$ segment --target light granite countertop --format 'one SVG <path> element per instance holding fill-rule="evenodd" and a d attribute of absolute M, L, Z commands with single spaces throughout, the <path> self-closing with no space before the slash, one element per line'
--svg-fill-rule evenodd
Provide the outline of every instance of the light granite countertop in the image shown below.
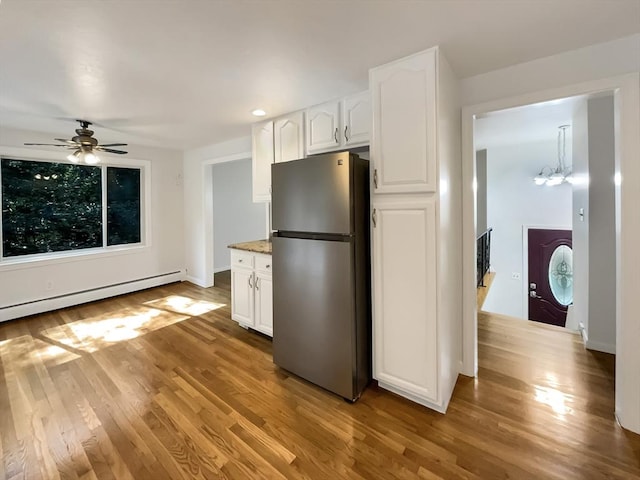
<path fill-rule="evenodd" d="M 272 245 L 271 241 L 267 240 L 257 240 L 253 241 L 240 243 L 228 245 L 228 248 L 230 248 L 258 253 L 265 254 L 272 254 Z"/>

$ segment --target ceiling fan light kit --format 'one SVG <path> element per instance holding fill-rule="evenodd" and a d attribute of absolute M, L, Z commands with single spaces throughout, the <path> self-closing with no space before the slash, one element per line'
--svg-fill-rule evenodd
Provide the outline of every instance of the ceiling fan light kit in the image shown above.
<path fill-rule="evenodd" d="M 60 147 L 75 150 L 66 157 L 69 162 L 76 163 L 84 163 L 90 165 L 94 165 L 100 162 L 100 159 L 95 152 L 104 152 L 118 154 L 127 154 L 128 152 L 122 150 L 118 150 L 108 147 L 125 146 L 128 144 L 120 143 L 106 144 L 100 145 L 97 139 L 93 137 L 94 131 L 89 129 L 91 122 L 84 120 L 77 120 L 80 124 L 80 128 L 75 130 L 76 134 L 71 140 L 55 138 L 56 141 L 62 142 L 62 144 L 52 144 L 26 143 L 23 145 L 32 146 L 51 146 Z"/>

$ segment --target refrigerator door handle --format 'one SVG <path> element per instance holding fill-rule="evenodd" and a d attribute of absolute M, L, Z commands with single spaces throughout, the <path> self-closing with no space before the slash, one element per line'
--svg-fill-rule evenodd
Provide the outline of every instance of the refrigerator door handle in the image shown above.
<path fill-rule="evenodd" d="M 374 207 L 372 214 L 372 219 L 373 227 L 376 228 L 377 226 L 377 221 L 376 210 Z"/>

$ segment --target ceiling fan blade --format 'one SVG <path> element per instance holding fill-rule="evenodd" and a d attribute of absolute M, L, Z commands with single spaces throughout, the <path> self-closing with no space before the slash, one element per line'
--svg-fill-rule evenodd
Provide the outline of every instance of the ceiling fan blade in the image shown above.
<path fill-rule="evenodd" d="M 52 146 L 68 148 L 77 148 L 77 147 L 70 145 L 49 144 L 33 143 L 24 143 L 24 145 L 29 146 Z"/>
<path fill-rule="evenodd" d="M 126 146 L 129 144 L 119 143 L 114 143 L 110 144 L 99 144 L 100 147 L 109 147 L 122 146 Z"/>
<path fill-rule="evenodd" d="M 74 145 L 78 145 L 78 143 L 72 140 L 56 138 L 54 140 L 65 143 Z"/>
<path fill-rule="evenodd" d="M 104 148 L 101 146 L 97 146 L 99 147 L 94 147 L 94 150 L 96 150 L 110 153 L 121 154 L 127 154 L 128 152 L 120 150 L 117 150 L 108 148 Z"/>

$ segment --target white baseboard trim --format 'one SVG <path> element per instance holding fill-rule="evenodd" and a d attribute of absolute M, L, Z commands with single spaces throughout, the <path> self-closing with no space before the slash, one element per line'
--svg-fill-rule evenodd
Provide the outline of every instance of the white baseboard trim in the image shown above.
<path fill-rule="evenodd" d="M 579 322 L 578 326 L 580 334 L 582 338 L 584 344 L 586 348 L 587 346 L 588 338 L 586 330 L 583 322 Z"/>
<path fill-rule="evenodd" d="M 207 283 L 204 279 L 190 276 L 189 275 L 185 275 L 184 280 L 194 284 L 203 288 L 208 288 L 212 286 L 214 282 Z"/>
<path fill-rule="evenodd" d="M 587 349 L 616 355 L 616 349 L 615 345 L 590 340 L 586 340 L 585 345 Z"/>
<path fill-rule="evenodd" d="M 226 266 L 222 267 L 214 268 L 214 273 L 218 273 L 224 271 L 230 270 L 231 268 L 231 266 Z"/>
<path fill-rule="evenodd" d="M 166 284 L 184 280 L 184 271 L 182 270 L 155 276 L 83 291 L 0 308 L 0 322 L 46 312 L 116 296 Z"/>
<path fill-rule="evenodd" d="M 378 381 L 378 385 L 379 387 L 394 393 L 426 407 L 436 411 L 440 413 L 445 414 L 448 405 L 443 406 L 429 401 L 416 395 L 385 383 Z"/>

